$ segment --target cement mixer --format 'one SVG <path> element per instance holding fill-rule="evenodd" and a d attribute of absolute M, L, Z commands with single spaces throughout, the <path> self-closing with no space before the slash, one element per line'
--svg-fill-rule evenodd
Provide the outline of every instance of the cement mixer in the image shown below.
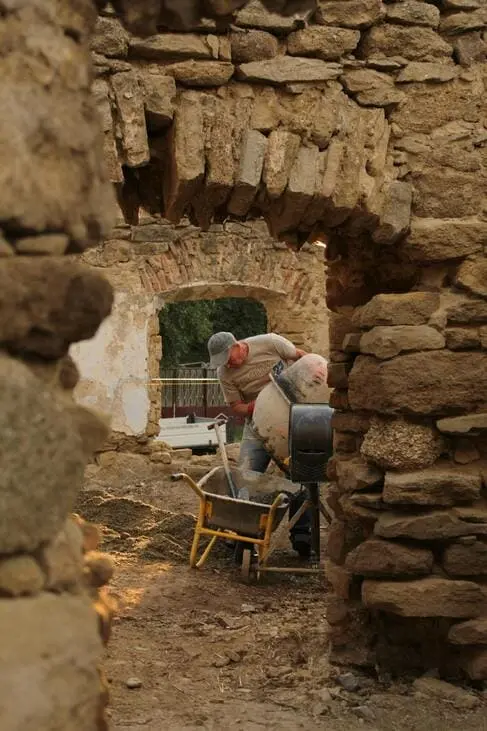
<path fill-rule="evenodd" d="M 290 409 L 291 403 L 312 404 L 327 404 L 329 399 L 329 389 L 327 385 L 327 360 L 318 354 L 307 354 L 277 375 L 272 374 L 270 383 L 261 391 L 256 400 L 253 415 L 253 426 L 266 445 L 266 449 L 280 467 L 285 468 L 289 458 L 289 429 Z"/>

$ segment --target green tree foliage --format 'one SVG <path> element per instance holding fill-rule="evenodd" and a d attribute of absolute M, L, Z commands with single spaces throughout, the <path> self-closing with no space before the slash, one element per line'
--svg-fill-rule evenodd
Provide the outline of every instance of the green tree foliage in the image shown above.
<path fill-rule="evenodd" d="M 163 356 L 161 360 L 161 368 L 173 367 L 184 363 L 208 361 L 207 340 L 215 331 L 230 331 L 239 339 L 266 332 L 267 328 L 267 319 L 265 309 L 262 304 L 254 300 L 237 298 L 226 298 L 218 300 L 209 300 L 169 303 L 159 312 L 160 331 L 163 342 Z"/>

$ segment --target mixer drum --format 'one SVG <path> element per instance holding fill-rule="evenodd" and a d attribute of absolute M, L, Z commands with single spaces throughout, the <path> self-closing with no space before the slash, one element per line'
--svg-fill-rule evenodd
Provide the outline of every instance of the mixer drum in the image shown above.
<path fill-rule="evenodd" d="M 327 360 L 321 356 L 314 354 L 307 354 L 290 366 L 264 388 L 257 398 L 253 415 L 253 425 L 256 431 L 266 444 L 266 448 L 275 459 L 278 464 L 283 464 L 289 456 L 289 429 L 290 407 L 291 403 L 324 404 L 328 403 L 329 397 L 329 389 L 327 385 Z"/>

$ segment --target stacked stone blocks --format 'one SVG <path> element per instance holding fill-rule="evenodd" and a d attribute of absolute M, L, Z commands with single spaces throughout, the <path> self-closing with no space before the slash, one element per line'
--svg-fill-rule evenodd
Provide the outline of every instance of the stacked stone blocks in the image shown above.
<path fill-rule="evenodd" d="M 335 514 L 328 543 L 328 574 L 336 593 L 327 603 L 336 659 L 370 663 L 379 657 L 398 667 L 409 661 L 417 670 L 437 660 L 426 649 L 437 644 L 444 668 L 453 661 L 473 678 L 487 677 L 485 621 L 485 515 L 487 266 L 485 255 L 486 219 L 486 8 L 477 0 L 382 2 L 378 0 L 324 0 L 283 17 L 256 0 L 235 11 L 231 22 L 204 20 L 190 26 L 190 33 L 173 34 L 162 24 L 150 39 L 127 34 L 108 13 L 99 19 L 93 49 L 98 77 L 93 88 L 103 112 L 106 153 L 122 206 L 134 223 L 140 206 L 176 222 L 185 214 L 205 229 L 226 217 L 265 217 L 273 236 L 298 245 L 310 237 L 327 243 L 329 308 L 335 311 L 330 330 L 332 404 L 335 408 L 335 456 L 330 466 L 329 502 Z"/>
<path fill-rule="evenodd" d="M 0 274 L 0 402 L 0 618 L 2 645 L 0 652 L 0 680 L 2 687 L 1 727 L 7 731 L 105 729 L 106 685 L 99 670 L 104 642 L 108 637 L 113 607 L 103 588 L 113 573 L 110 559 L 96 551 L 97 541 L 90 526 L 70 515 L 83 480 L 84 466 L 109 433 L 107 423 L 100 415 L 75 403 L 72 394 L 80 375 L 68 352 L 71 343 L 92 337 L 113 306 L 110 284 L 75 260 L 75 255 L 98 242 L 110 229 L 113 199 L 105 172 L 96 110 L 91 94 L 89 64 L 86 48 L 97 17 L 92 3 L 58 2 L 55 7 L 34 1 L 2 5 L 0 37 L 9 50 L 0 60 L 0 85 L 5 105 L 1 119 Z"/>
<path fill-rule="evenodd" d="M 347 585 L 346 600 L 354 594 L 369 610 L 414 618 L 440 617 L 449 619 L 442 627 L 443 639 L 450 644 L 451 653 L 445 652 L 445 668 L 454 658 L 473 679 L 485 678 L 486 668 L 485 636 L 487 555 L 487 440 L 487 353 L 470 339 L 462 350 L 447 348 L 450 326 L 461 322 L 473 330 L 481 329 L 483 317 L 474 325 L 469 314 L 470 308 L 485 309 L 485 300 L 453 289 L 445 292 L 416 291 L 399 294 L 378 294 L 348 317 L 333 315 L 331 327 L 342 340 L 341 352 L 349 355 L 347 383 L 340 383 L 338 409 L 335 416 L 335 455 L 329 470 L 334 483 L 330 493 L 335 515 L 329 547 L 330 557 L 329 577 L 340 587 Z M 339 637 L 351 618 L 347 613 L 333 628 Z M 413 628 L 409 639 L 414 645 Z"/>

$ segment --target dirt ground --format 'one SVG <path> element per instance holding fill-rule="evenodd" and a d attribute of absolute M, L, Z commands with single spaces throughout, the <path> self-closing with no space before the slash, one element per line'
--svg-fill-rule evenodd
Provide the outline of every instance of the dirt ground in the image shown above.
<path fill-rule="evenodd" d="M 186 485 L 169 481 L 170 469 L 151 464 L 142 456 L 123 455 L 88 468 L 84 493 L 80 497 L 78 512 L 103 527 L 104 547 L 116 560 L 117 570 L 111 586 L 120 608 L 114 626 L 105 666 L 111 689 L 111 727 L 113 731 L 224 731 L 229 729 L 283 731 L 358 731 L 458 731 L 487 731 L 486 693 L 475 689 L 474 708 L 461 708 L 459 703 L 417 694 L 407 678 L 401 683 L 379 682 L 376 677 L 353 668 L 333 667 L 328 660 L 328 635 L 323 600 L 324 582 L 312 577 L 275 576 L 255 585 L 242 583 L 227 548 L 221 547 L 201 570 L 190 569 L 187 562 L 197 500 Z M 202 457 L 193 469 L 197 476 L 210 468 Z M 287 562 L 296 560 L 288 548 L 282 555 Z"/>

